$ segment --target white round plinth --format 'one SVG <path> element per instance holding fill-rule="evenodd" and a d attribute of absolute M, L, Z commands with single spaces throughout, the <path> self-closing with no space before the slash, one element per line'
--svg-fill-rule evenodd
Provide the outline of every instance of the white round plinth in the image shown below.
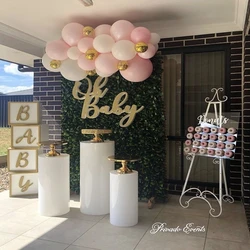
<path fill-rule="evenodd" d="M 132 173 L 122 174 L 118 174 L 117 171 L 111 171 L 110 174 L 110 223 L 113 225 L 123 227 L 135 226 L 138 222 L 138 171 L 133 171 Z"/>
<path fill-rule="evenodd" d="M 108 160 L 108 156 L 114 155 L 114 141 L 107 141 L 96 143 L 88 141 L 80 142 L 80 209 L 82 213 L 90 215 L 101 215 L 108 214 L 110 209 L 110 187 L 109 174 L 111 170 L 114 170 L 114 162 Z"/>
<path fill-rule="evenodd" d="M 68 154 L 61 154 L 60 156 L 50 157 L 45 156 L 45 153 L 38 156 L 38 186 L 39 208 L 39 213 L 44 216 L 59 216 L 68 213 L 70 209 L 69 205 L 70 195 L 69 172 L 69 160 L 70 158 Z"/>

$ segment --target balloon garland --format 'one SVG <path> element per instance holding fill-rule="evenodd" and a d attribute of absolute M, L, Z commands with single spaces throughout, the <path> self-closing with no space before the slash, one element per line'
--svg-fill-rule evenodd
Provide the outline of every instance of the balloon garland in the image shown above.
<path fill-rule="evenodd" d="M 98 26 L 94 29 L 89 26 L 84 26 L 78 23 L 70 23 L 63 27 L 61 34 L 62 38 L 59 40 L 51 41 L 46 44 L 46 52 L 42 58 L 42 63 L 47 70 L 55 72 L 60 72 L 67 79 L 73 81 L 79 81 L 90 75 L 98 74 L 100 76 L 107 77 L 113 74 L 119 70 L 122 76 L 128 81 L 137 82 L 143 81 L 149 77 L 153 70 L 153 65 L 149 59 L 154 56 L 158 48 L 158 44 L 160 40 L 160 36 L 155 33 L 151 33 L 146 27 L 135 27 L 131 22 L 124 20 L 119 20 L 112 25 L 104 24 Z"/>

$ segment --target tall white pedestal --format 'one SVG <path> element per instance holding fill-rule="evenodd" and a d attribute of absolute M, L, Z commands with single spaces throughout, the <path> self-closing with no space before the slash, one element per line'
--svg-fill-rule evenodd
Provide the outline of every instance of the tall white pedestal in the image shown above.
<path fill-rule="evenodd" d="M 61 154 L 60 156 L 50 157 L 45 156 L 44 154 L 38 156 L 38 169 L 39 167 L 38 176 L 38 186 L 39 208 L 39 214 L 46 216 L 57 216 L 62 215 L 68 213 L 70 209 L 69 205 L 70 195 L 69 172 L 69 160 L 70 158 L 68 154 Z"/>
<path fill-rule="evenodd" d="M 101 215 L 108 214 L 110 209 L 110 187 L 109 174 L 111 170 L 114 170 L 114 162 L 108 161 L 108 156 L 113 155 L 114 153 L 114 141 L 107 141 L 96 143 L 89 141 L 80 142 L 80 209 L 82 213 L 92 215 Z"/>
<path fill-rule="evenodd" d="M 135 226 L 138 222 L 138 172 L 134 171 L 130 173 L 124 174 L 118 174 L 117 171 L 111 171 L 110 174 L 110 223 L 113 225 L 123 227 Z"/>

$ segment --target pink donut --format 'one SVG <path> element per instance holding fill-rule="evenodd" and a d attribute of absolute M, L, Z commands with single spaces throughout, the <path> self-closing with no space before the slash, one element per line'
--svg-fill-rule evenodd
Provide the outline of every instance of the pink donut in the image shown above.
<path fill-rule="evenodd" d="M 203 147 L 207 147 L 207 142 L 205 141 L 203 141 L 199 144 Z"/>
<path fill-rule="evenodd" d="M 195 127 L 195 130 L 197 133 L 202 132 L 202 127 Z"/>
<path fill-rule="evenodd" d="M 204 127 L 203 130 L 204 133 L 209 133 L 210 132 L 210 128 L 206 127 Z"/>
<path fill-rule="evenodd" d="M 218 129 L 214 127 L 212 128 L 211 129 L 211 133 L 217 133 Z"/>
<path fill-rule="evenodd" d="M 223 150 L 216 150 L 215 153 L 217 156 L 223 156 L 224 152 Z"/>
<path fill-rule="evenodd" d="M 200 139 L 201 137 L 201 135 L 197 133 L 195 133 L 194 136 L 195 139 Z"/>
<path fill-rule="evenodd" d="M 209 137 L 210 140 L 215 140 L 213 141 L 217 140 L 217 135 L 213 134 L 212 133 Z"/>
<path fill-rule="evenodd" d="M 226 128 L 219 128 L 218 131 L 218 133 L 225 134 L 226 132 Z"/>
<path fill-rule="evenodd" d="M 192 141 L 190 140 L 186 140 L 185 143 L 186 146 L 190 146 L 192 143 Z"/>
<path fill-rule="evenodd" d="M 214 155 L 215 153 L 216 152 L 212 149 L 208 149 L 207 152 L 209 155 Z"/>
<path fill-rule="evenodd" d="M 226 140 L 226 136 L 224 135 L 219 135 L 218 138 L 219 141 L 225 141 Z"/>
<path fill-rule="evenodd" d="M 225 147 L 225 144 L 221 142 L 217 143 L 217 148 L 222 149 L 226 148 Z"/>
<path fill-rule="evenodd" d="M 227 143 L 229 144 L 226 144 L 226 149 L 230 150 L 234 149 L 235 145 L 231 143 Z"/>
<path fill-rule="evenodd" d="M 189 153 L 191 151 L 190 147 L 185 147 L 184 150 L 185 153 Z"/>
<path fill-rule="evenodd" d="M 191 150 L 192 153 L 197 153 L 198 152 L 198 148 L 194 148 L 194 146 Z"/>
<path fill-rule="evenodd" d="M 230 134 L 235 134 L 237 130 L 236 128 L 228 128 L 227 132 Z"/>
<path fill-rule="evenodd" d="M 236 139 L 236 137 L 232 135 L 228 135 L 230 136 L 227 136 L 227 141 L 230 142 L 234 142 Z"/>
<path fill-rule="evenodd" d="M 193 134 L 192 133 L 188 133 L 187 136 L 188 139 L 192 139 L 193 138 Z"/>
<path fill-rule="evenodd" d="M 198 141 L 193 141 L 193 145 L 198 147 L 200 144 L 200 142 Z"/>
<path fill-rule="evenodd" d="M 191 127 L 188 127 L 187 131 L 190 133 L 194 132 L 194 127 L 190 126 Z"/>
<path fill-rule="evenodd" d="M 202 134 L 202 138 L 201 136 L 202 140 L 208 140 L 208 134 L 206 133 L 207 134 Z"/>
<path fill-rule="evenodd" d="M 226 150 L 224 155 L 229 158 L 233 157 L 234 153 L 232 151 L 228 150 Z"/>
<path fill-rule="evenodd" d="M 216 147 L 216 143 L 214 142 L 209 142 L 208 145 L 209 146 L 207 147 L 214 148 Z"/>

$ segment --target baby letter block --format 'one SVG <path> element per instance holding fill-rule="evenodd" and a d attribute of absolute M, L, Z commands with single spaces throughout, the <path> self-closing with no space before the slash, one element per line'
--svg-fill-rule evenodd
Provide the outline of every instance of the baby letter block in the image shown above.
<path fill-rule="evenodd" d="M 36 149 L 9 149 L 8 152 L 8 171 L 11 172 L 26 172 L 24 171 L 31 172 L 37 172 L 37 167 L 38 165 L 37 160 L 38 150 Z"/>
<path fill-rule="evenodd" d="M 11 137 L 12 135 L 11 142 L 11 147 L 14 148 L 37 148 L 38 146 L 38 142 L 44 141 L 48 141 L 48 125 L 44 124 L 40 125 L 20 125 L 12 126 L 11 129 Z"/>
<path fill-rule="evenodd" d="M 36 173 L 11 173 L 10 176 L 10 187 L 9 196 L 20 196 L 24 195 L 37 194 L 38 192 L 38 174 Z"/>
<path fill-rule="evenodd" d="M 9 102 L 8 105 L 9 111 L 8 115 L 9 121 L 9 125 L 16 124 L 40 124 L 41 122 L 41 114 L 40 110 L 41 110 L 39 102 Z"/>

